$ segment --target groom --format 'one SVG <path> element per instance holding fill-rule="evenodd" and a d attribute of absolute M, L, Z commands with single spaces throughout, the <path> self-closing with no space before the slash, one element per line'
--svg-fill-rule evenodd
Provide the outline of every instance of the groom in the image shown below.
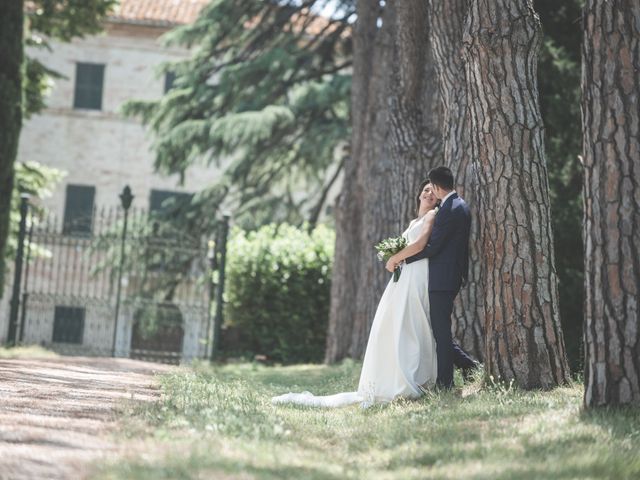
<path fill-rule="evenodd" d="M 448 389 L 453 387 L 453 363 L 465 372 L 477 368 L 478 363 L 466 354 L 453 340 L 451 330 L 451 315 L 455 298 L 459 290 L 467 282 L 468 270 L 469 240 L 471 217 L 468 206 L 463 199 L 458 196 L 454 189 L 454 176 L 449 168 L 441 166 L 431 170 L 428 175 L 434 194 L 441 202 L 428 244 L 422 251 L 406 259 L 406 264 L 425 258 L 429 258 L 429 294 L 431 325 L 436 342 L 438 367 L 437 386 Z"/>

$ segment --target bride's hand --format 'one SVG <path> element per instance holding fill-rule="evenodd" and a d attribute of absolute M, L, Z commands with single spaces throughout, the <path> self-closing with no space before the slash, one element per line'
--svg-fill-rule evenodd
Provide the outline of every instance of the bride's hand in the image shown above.
<path fill-rule="evenodd" d="M 388 261 L 385 266 L 386 270 L 392 273 L 394 272 L 398 264 L 396 261 L 394 256 L 392 256 Z"/>

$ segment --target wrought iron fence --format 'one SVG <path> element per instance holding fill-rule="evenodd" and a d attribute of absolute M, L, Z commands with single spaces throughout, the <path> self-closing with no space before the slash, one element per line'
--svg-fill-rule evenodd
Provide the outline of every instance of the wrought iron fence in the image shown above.
<path fill-rule="evenodd" d="M 215 239 L 209 240 L 202 235 L 184 230 L 167 218 L 160 219 L 147 211 L 131 208 L 128 186 L 121 196 L 122 206 L 106 209 L 94 209 L 90 218 L 61 219 L 42 215 L 36 208 L 29 208 L 27 199 L 23 199 L 20 235 L 9 321 L 8 343 L 40 344 L 66 354 L 121 356 L 174 363 L 195 358 L 206 358 L 215 356 L 222 319 L 222 303 L 228 222 L 227 215 L 219 221 Z"/>

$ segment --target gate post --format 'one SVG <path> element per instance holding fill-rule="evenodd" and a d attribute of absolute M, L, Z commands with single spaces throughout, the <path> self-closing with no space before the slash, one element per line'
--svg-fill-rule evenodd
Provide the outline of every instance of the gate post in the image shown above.
<path fill-rule="evenodd" d="M 29 264 L 31 257 L 31 253 L 33 241 L 33 232 L 34 228 L 33 211 L 31 213 L 31 221 L 29 227 L 26 260 L 26 270 L 24 282 L 24 290 L 22 293 L 22 302 L 20 316 L 18 336 L 18 342 L 21 343 L 23 342 L 28 300 L 29 294 Z"/>
<path fill-rule="evenodd" d="M 212 358 L 213 354 L 213 337 L 214 333 L 211 322 L 213 317 L 212 312 L 212 305 L 214 300 L 216 284 L 214 281 L 213 274 L 217 267 L 217 247 L 216 243 L 218 240 L 219 234 L 217 233 L 212 239 L 208 241 L 207 266 L 207 285 L 208 289 L 207 296 L 207 326 L 206 330 L 207 334 L 207 347 L 205 351 L 204 358 Z"/>
<path fill-rule="evenodd" d="M 122 232 L 120 258 L 117 282 L 116 299 L 113 340 L 112 351 L 112 356 L 116 357 L 116 345 L 118 329 L 118 321 L 121 298 L 121 290 L 122 276 L 125 257 L 125 244 L 127 232 L 128 218 L 128 213 L 134 197 L 129 186 L 127 184 L 124 188 L 121 194 L 119 195 L 124 212 L 123 228 Z"/>
<path fill-rule="evenodd" d="M 219 353 L 221 331 L 223 320 L 223 299 L 225 280 L 226 248 L 230 216 L 225 214 L 219 228 L 219 242 L 216 242 L 216 250 L 220 244 L 219 259 L 217 263 L 218 273 L 218 283 L 217 281 L 215 296 L 216 308 L 214 320 L 214 331 L 213 346 L 211 356 L 211 360 L 215 360 Z"/>
<path fill-rule="evenodd" d="M 26 236 L 26 221 L 29 204 L 29 195 L 23 192 L 20 197 L 20 217 L 18 243 L 17 247 L 12 295 L 10 303 L 9 326 L 7 340 L 8 345 L 13 346 L 16 344 L 16 338 L 18 323 L 18 313 L 20 302 L 20 292 L 22 277 L 22 268 L 24 252 L 24 244 Z"/>

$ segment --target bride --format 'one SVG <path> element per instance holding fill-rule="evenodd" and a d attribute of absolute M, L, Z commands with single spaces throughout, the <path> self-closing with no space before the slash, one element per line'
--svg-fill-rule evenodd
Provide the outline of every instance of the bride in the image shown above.
<path fill-rule="evenodd" d="M 308 392 L 286 394 L 271 398 L 274 404 L 295 404 L 319 407 L 335 407 L 357 403 L 365 407 L 382 402 L 388 402 L 398 397 L 413 398 L 419 397 L 425 388 L 435 385 L 437 374 L 436 344 L 432 333 L 429 315 L 428 281 L 429 277 L 427 258 L 403 265 L 399 281 L 390 280 L 381 298 L 375 315 L 367 345 L 357 392 L 347 392 L 324 396 L 315 396 Z M 429 182 L 423 182 L 417 200 L 418 217 L 412 221 L 403 235 L 408 241 L 408 245 L 396 256 L 400 259 L 404 259 L 419 252 L 426 246 L 434 224 L 437 201 Z"/>

